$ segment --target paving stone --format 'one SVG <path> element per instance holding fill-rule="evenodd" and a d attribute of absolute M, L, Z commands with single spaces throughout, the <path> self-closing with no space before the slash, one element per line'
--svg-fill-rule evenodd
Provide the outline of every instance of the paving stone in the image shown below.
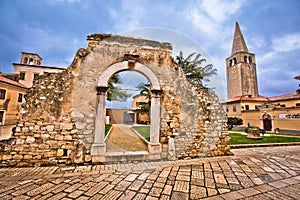
<path fill-rule="evenodd" d="M 142 194 L 140 193 L 136 195 L 133 200 L 142 200 L 146 199 L 147 195 L 146 194 Z"/>
<path fill-rule="evenodd" d="M 120 200 L 126 200 L 133 199 L 133 198 L 136 194 L 137 193 L 129 190 L 128 190 L 126 191 L 125 191 L 119 199 Z"/>
<path fill-rule="evenodd" d="M 218 194 L 218 191 L 216 189 L 208 188 L 207 187 L 207 192 L 208 196 L 213 196 Z"/>
<path fill-rule="evenodd" d="M 84 191 L 83 191 L 78 190 L 74 191 L 69 194 L 68 193 L 68 197 L 75 199 L 77 199 L 80 195 L 84 193 Z"/>
<path fill-rule="evenodd" d="M 164 188 L 165 184 L 164 183 L 156 182 L 153 184 L 153 188 L 154 187 Z"/>
<path fill-rule="evenodd" d="M 237 191 L 243 195 L 243 196 L 247 197 L 256 195 L 262 192 L 260 192 L 260 191 L 253 188 L 247 188 L 245 189 Z"/>
<path fill-rule="evenodd" d="M 165 185 L 164 190 L 163 188 L 162 194 L 167 195 L 171 195 L 171 194 L 173 187 L 172 185 Z"/>
<path fill-rule="evenodd" d="M 118 199 L 122 194 L 122 192 L 120 191 L 115 190 L 111 190 L 105 195 L 100 199 L 111 200 Z"/>
<path fill-rule="evenodd" d="M 171 200 L 171 197 L 167 195 L 160 195 L 162 196 L 158 199 L 163 200 Z"/>
<path fill-rule="evenodd" d="M 132 182 L 126 181 L 124 180 L 122 181 L 115 186 L 115 190 L 125 191 L 130 185 Z"/>
<path fill-rule="evenodd" d="M 214 179 L 210 178 L 205 178 L 205 186 L 209 188 L 215 188 L 216 187 Z"/>
<path fill-rule="evenodd" d="M 29 191 L 28 193 L 27 191 L 27 195 L 32 196 L 34 196 L 41 193 L 42 192 L 49 189 L 50 188 L 51 188 L 55 185 L 51 183 L 47 183 L 43 185 L 34 189 Z"/>
<path fill-rule="evenodd" d="M 171 197 L 171 199 L 178 200 L 176 199 L 181 200 L 188 200 L 189 199 L 189 195 L 187 193 L 183 192 L 181 192 L 173 191 Z"/>
<path fill-rule="evenodd" d="M 116 186 L 114 185 L 107 185 L 107 186 L 103 188 L 103 189 L 99 191 L 99 193 L 104 195 L 108 192 L 113 188 Z"/>
<path fill-rule="evenodd" d="M 191 181 L 191 185 L 202 186 L 206 185 L 204 183 L 204 179 L 202 179 L 192 178 Z"/>
<path fill-rule="evenodd" d="M 84 192 L 85 195 L 88 196 L 92 196 L 99 192 L 101 189 L 108 185 L 108 182 L 103 182 L 105 181 L 98 183 L 90 188 L 90 189 Z"/>
<path fill-rule="evenodd" d="M 142 180 L 142 181 L 147 179 L 150 174 L 151 173 L 146 172 L 144 173 L 143 173 L 136 179 L 141 180 Z"/>
<path fill-rule="evenodd" d="M 64 197 L 67 196 L 67 193 L 66 193 L 60 192 L 62 193 L 59 193 L 53 196 L 51 196 L 51 200 L 60 200 Z"/>
<path fill-rule="evenodd" d="M 264 193 L 265 192 L 266 192 L 270 191 L 274 189 L 275 188 L 267 184 L 263 184 L 265 185 L 261 185 L 253 187 L 254 189 Z"/>
<path fill-rule="evenodd" d="M 270 185 L 276 188 L 280 188 L 283 187 L 288 186 L 288 184 L 282 181 L 274 181 L 276 182 L 267 183 Z"/>
<path fill-rule="evenodd" d="M 82 184 L 80 183 L 76 183 L 72 185 L 63 191 L 66 191 L 64 192 L 70 193 L 82 186 Z"/>
<path fill-rule="evenodd" d="M 220 197 L 224 198 L 226 200 L 235 200 L 245 198 L 242 194 L 236 191 L 232 192 L 230 192 L 220 195 Z"/>
<path fill-rule="evenodd" d="M 217 183 L 225 184 L 226 186 L 227 182 L 223 174 L 215 173 L 214 174 L 214 178 L 216 183 Z"/>
<path fill-rule="evenodd" d="M 131 182 L 135 180 L 138 176 L 137 174 L 130 174 L 123 180 L 127 181 L 131 181 Z"/>
<path fill-rule="evenodd" d="M 178 174 L 176 177 L 176 182 L 177 180 L 180 181 L 190 181 L 190 176 Z"/>
<path fill-rule="evenodd" d="M 201 187 L 192 185 L 191 188 L 190 195 L 190 199 L 197 199 L 197 200 L 202 198 L 207 197 L 206 187 L 205 189 L 205 187 Z"/>
<path fill-rule="evenodd" d="M 29 185 L 31 186 L 25 187 L 12 193 L 13 196 L 18 196 L 26 193 L 31 190 L 32 190 L 37 186 L 33 185 Z"/>
<path fill-rule="evenodd" d="M 135 191 L 138 191 L 142 186 L 144 182 L 140 180 L 135 180 L 129 187 L 128 189 Z"/>
<path fill-rule="evenodd" d="M 162 188 L 154 187 L 152 187 L 149 193 L 150 196 L 159 197 L 162 192 Z"/>
<path fill-rule="evenodd" d="M 188 193 L 189 191 L 189 182 L 181 181 L 175 181 L 175 184 L 173 190 L 176 191 Z"/>

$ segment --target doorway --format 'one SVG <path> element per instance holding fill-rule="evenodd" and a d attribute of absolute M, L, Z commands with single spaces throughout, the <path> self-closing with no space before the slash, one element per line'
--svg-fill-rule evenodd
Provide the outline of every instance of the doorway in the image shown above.
<path fill-rule="evenodd" d="M 266 131 L 271 131 L 272 129 L 272 120 L 270 115 L 268 114 L 264 114 L 263 117 L 263 129 Z"/>

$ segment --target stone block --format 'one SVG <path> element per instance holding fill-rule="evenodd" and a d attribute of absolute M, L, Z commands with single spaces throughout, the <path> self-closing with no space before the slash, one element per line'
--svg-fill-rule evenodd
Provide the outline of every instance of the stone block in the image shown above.
<path fill-rule="evenodd" d="M 32 155 L 24 155 L 24 160 L 31 160 L 32 159 Z"/>
<path fill-rule="evenodd" d="M 64 149 L 58 149 L 57 152 L 57 156 L 60 157 L 64 155 Z"/>
<path fill-rule="evenodd" d="M 40 130 L 40 126 L 39 125 L 35 125 L 34 128 L 36 130 Z"/>
<path fill-rule="evenodd" d="M 34 143 L 35 142 L 35 138 L 30 136 L 28 136 L 25 141 L 27 143 Z"/>
<path fill-rule="evenodd" d="M 75 118 L 84 118 L 84 114 L 81 113 L 77 111 L 73 110 L 71 114 L 72 117 Z"/>
<path fill-rule="evenodd" d="M 41 144 L 37 147 L 40 149 L 49 149 L 50 146 L 47 144 Z"/>
<path fill-rule="evenodd" d="M 262 139 L 262 137 L 260 135 L 260 130 L 256 128 L 250 128 L 248 129 L 247 138 L 250 139 Z"/>
<path fill-rule="evenodd" d="M 60 129 L 65 130 L 72 130 L 73 128 L 73 123 L 62 123 L 60 127 Z"/>
<path fill-rule="evenodd" d="M 24 156 L 17 154 L 13 156 L 14 161 L 15 160 L 20 160 L 24 158 L 22 157 Z"/>
<path fill-rule="evenodd" d="M 54 125 L 47 125 L 46 128 L 47 131 L 50 132 L 54 131 L 54 127 L 55 129 Z"/>
<path fill-rule="evenodd" d="M 2 158 L 2 160 L 11 160 L 12 159 L 12 155 L 3 155 Z"/>
<path fill-rule="evenodd" d="M 55 140 L 58 140 L 56 141 L 60 140 L 64 140 L 64 137 L 61 135 L 55 135 Z"/>
<path fill-rule="evenodd" d="M 63 140 L 68 140 L 66 141 L 70 140 L 68 141 L 73 140 L 72 136 L 71 135 L 67 135 L 63 137 Z"/>

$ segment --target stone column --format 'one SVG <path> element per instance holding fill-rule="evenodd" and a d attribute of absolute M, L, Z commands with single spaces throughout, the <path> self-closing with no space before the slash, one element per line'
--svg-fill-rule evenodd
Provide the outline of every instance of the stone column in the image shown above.
<path fill-rule="evenodd" d="M 160 99 L 162 91 L 160 90 L 151 90 L 151 111 L 150 116 L 151 120 L 150 127 L 150 142 L 148 143 L 148 147 L 149 153 L 161 153 L 161 145 L 159 141 L 160 131 L 160 117 L 161 119 L 160 112 Z"/>
<path fill-rule="evenodd" d="M 94 135 L 94 143 L 92 144 L 91 153 L 93 155 L 101 155 L 105 154 L 106 150 L 106 145 L 104 140 L 105 136 L 105 132 L 106 112 L 106 93 L 108 89 L 108 87 L 96 87 L 97 91 L 96 110 L 95 124 Z"/>

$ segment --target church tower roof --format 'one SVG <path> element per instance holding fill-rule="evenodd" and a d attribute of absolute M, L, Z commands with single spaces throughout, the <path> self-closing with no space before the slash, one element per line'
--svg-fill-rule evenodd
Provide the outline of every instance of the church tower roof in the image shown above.
<path fill-rule="evenodd" d="M 239 26 L 238 22 L 237 21 L 235 25 L 234 36 L 232 46 L 232 50 L 231 55 L 232 55 L 238 52 L 244 52 L 248 53 L 248 49 L 246 44 L 242 33 Z"/>

